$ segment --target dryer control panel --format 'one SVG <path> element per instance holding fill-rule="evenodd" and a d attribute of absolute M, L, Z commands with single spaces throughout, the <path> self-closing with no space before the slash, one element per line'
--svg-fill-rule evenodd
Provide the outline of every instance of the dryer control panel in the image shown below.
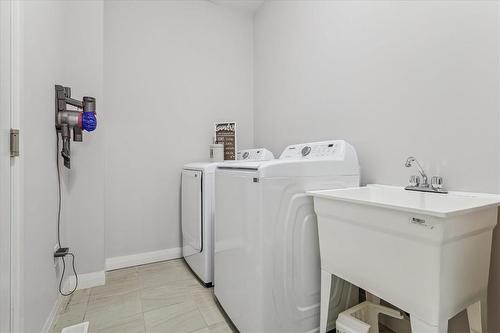
<path fill-rule="evenodd" d="M 258 148 L 256 149 L 250 149 L 242 150 L 238 151 L 237 156 L 237 160 L 242 161 L 264 161 L 274 159 L 274 157 L 273 153 L 268 150 L 264 148 Z"/>
<path fill-rule="evenodd" d="M 343 159 L 345 148 L 345 141 L 341 140 L 329 140 L 331 141 L 326 141 L 291 145 L 285 148 L 285 149 L 280 156 L 280 159 L 292 159 L 296 160 L 305 159 L 319 159 L 323 158 L 328 159 Z"/>

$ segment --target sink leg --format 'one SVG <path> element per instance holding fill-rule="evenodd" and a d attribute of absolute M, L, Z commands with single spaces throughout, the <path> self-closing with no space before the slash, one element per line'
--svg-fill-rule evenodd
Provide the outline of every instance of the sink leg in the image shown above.
<path fill-rule="evenodd" d="M 331 274 L 321 269 L 321 294 L 320 299 L 321 297 L 320 310 L 320 333 L 326 333 L 327 331 L 328 315 L 330 299 L 331 286 L 331 282 L 332 278 Z"/>
<path fill-rule="evenodd" d="M 467 312 L 470 330 L 471 333 L 480 333 L 487 332 L 487 306 L 486 297 L 482 297 L 481 300 L 467 307 Z"/>
<path fill-rule="evenodd" d="M 411 314 L 410 313 L 411 332 L 414 333 L 447 333 L 448 329 L 448 320 L 443 320 L 438 326 L 434 326 L 430 325 L 419 319 L 411 316 Z"/>

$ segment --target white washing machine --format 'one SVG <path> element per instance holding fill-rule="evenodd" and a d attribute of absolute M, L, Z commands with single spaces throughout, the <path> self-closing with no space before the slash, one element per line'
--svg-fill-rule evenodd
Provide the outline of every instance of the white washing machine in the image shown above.
<path fill-rule="evenodd" d="M 235 163 L 238 161 L 217 163 L 209 162 L 191 163 L 184 165 L 182 173 L 181 208 L 182 251 L 183 257 L 192 270 L 197 276 L 207 287 L 212 285 L 213 279 L 213 220 L 214 198 L 214 172 L 217 166 L 224 163 Z M 237 153 L 238 160 L 253 161 L 261 161 L 274 159 L 273 155 L 268 149 L 256 149 L 242 150 Z"/>
<path fill-rule="evenodd" d="M 320 282 L 320 259 L 316 217 L 313 207 L 313 200 L 304 192 L 311 190 L 342 188 L 359 186 L 360 170 L 355 149 L 345 141 L 337 140 L 288 146 L 277 160 L 263 162 L 242 162 L 218 166 L 215 179 L 215 246 L 214 250 L 215 278 L 215 295 L 232 322 L 241 333 L 319 332 Z M 339 313 L 358 302 L 358 289 L 336 277 L 332 286 L 330 328 Z"/>

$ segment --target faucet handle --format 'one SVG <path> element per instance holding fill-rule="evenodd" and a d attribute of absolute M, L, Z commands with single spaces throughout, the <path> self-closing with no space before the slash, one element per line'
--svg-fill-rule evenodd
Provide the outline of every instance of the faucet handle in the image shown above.
<path fill-rule="evenodd" d="M 411 177 L 410 175 L 409 181 L 409 185 L 414 187 L 418 187 L 420 184 L 420 177 L 417 175 L 412 175 Z"/>
<path fill-rule="evenodd" d="M 431 179 L 431 185 L 433 189 L 438 190 L 443 188 L 443 178 L 439 176 L 433 176 Z"/>
<path fill-rule="evenodd" d="M 449 192 L 444 188 L 443 184 L 444 182 L 442 177 L 438 176 L 435 176 L 431 178 L 431 185 L 432 189 L 438 193 L 446 194 Z"/>

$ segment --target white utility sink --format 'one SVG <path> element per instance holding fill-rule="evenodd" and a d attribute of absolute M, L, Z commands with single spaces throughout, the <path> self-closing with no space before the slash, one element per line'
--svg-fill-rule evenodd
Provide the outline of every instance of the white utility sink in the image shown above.
<path fill-rule="evenodd" d="M 500 195 L 453 192 L 442 194 L 408 191 L 398 187 L 378 185 L 371 185 L 366 187 L 308 192 L 314 199 L 314 206 L 318 219 L 322 276 L 321 332 L 326 332 L 326 315 L 332 274 L 350 282 L 410 313 L 413 332 L 447 332 L 447 323 L 449 319 L 464 309 L 468 310 L 471 329 L 485 333 L 486 315 L 486 296 L 490 260 L 492 231 L 497 222 L 497 208 L 500 204 Z"/>
<path fill-rule="evenodd" d="M 490 207 L 497 207 L 499 204 L 500 196 L 489 194 L 479 194 L 463 192 L 452 192 L 445 194 L 411 191 L 405 190 L 400 187 L 380 185 L 369 185 L 365 187 L 350 188 L 334 190 L 314 191 L 309 192 L 312 196 L 363 204 L 413 213 L 423 214 L 431 216 L 446 218 L 469 213 L 473 211 Z"/>

